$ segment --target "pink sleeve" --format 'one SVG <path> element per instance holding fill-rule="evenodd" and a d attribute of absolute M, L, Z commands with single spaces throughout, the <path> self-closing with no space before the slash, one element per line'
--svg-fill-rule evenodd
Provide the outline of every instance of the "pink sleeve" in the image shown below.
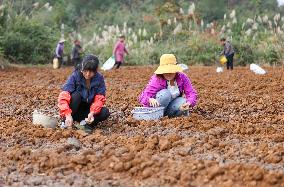
<path fill-rule="evenodd" d="M 161 87 L 157 76 L 155 75 L 153 75 L 150 80 L 146 87 L 140 95 L 138 99 L 141 104 L 146 107 L 149 107 L 149 99 L 151 98 L 155 98 L 156 94 L 157 94 L 157 92 L 161 90 Z"/>
<path fill-rule="evenodd" d="M 198 98 L 196 90 L 194 89 L 189 78 L 184 74 L 182 77 L 184 84 L 183 82 L 183 87 L 184 93 L 188 102 L 190 103 L 193 108 L 196 105 L 197 101 L 197 96 Z"/>

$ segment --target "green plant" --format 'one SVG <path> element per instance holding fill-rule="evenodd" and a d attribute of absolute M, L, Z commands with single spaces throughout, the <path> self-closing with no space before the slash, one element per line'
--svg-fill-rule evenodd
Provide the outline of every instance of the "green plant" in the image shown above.
<path fill-rule="evenodd" d="M 255 55 L 253 49 L 252 50 L 252 46 L 249 45 L 244 43 L 234 43 L 235 51 L 238 55 L 239 59 L 238 60 L 237 58 L 238 62 L 237 64 L 241 66 L 246 66 L 248 64 L 254 63 L 255 59 Z"/>
<path fill-rule="evenodd" d="M 149 63 L 152 64 L 159 64 L 160 54 L 160 52 L 159 51 L 154 49 L 154 50 L 151 51 L 149 57 Z"/>
<path fill-rule="evenodd" d="M 21 17 L 17 17 L 14 21 L 13 25 L 5 32 L 1 41 L 1 45 L 2 45 L 5 57 L 14 62 L 15 63 L 30 63 L 34 64 L 41 63 L 46 63 L 52 56 L 55 45 L 55 38 L 56 34 L 51 27 L 47 27 L 36 21 L 31 20 L 27 20 Z"/>
<path fill-rule="evenodd" d="M 280 54 L 274 47 L 270 46 L 267 51 L 264 57 L 266 62 L 267 62 L 271 65 L 279 65 L 280 63 Z"/>

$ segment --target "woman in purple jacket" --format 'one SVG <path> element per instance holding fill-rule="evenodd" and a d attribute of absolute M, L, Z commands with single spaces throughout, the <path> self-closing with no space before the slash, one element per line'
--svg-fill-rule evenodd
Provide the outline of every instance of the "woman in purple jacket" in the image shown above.
<path fill-rule="evenodd" d="M 182 68 L 177 65 L 176 57 L 172 54 L 163 54 L 160 59 L 160 65 L 144 90 L 139 97 L 139 101 L 143 106 L 148 107 L 156 107 L 160 106 L 165 107 L 165 115 L 171 117 L 175 117 L 183 115 L 188 115 L 189 108 L 195 106 L 197 102 L 197 94 L 196 90 L 192 86 L 190 80 L 186 74 L 182 73 Z"/>
<path fill-rule="evenodd" d="M 57 45 L 55 52 L 55 56 L 58 60 L 59 62 L 59 66 L 60 68 L 63 62 L 64 46 L 64 44 L 66 40 L 64 39 L 60 39 L 60 40 Z"/>

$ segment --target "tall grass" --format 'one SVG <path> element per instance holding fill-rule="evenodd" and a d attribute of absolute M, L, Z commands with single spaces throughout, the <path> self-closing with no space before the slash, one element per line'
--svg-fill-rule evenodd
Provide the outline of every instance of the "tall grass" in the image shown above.
<path fill-rule="evenodd" d="M 36 26 L 30 30 L 34 29 L 42 32 L 36 32 L 38 39 L 30 41 L 28 35 L 24 31 L 29 29 L 24 26 L 20 28 L 23 34 L 19 36 L 23 42 L 19 45 L 9 46 L 10 41 L 6 41 L 4 46 L 3 37 L 0 41 L 4 47 L 4 55 L 14 58 L 15 56 L 23 62 L 44 63 L 45 59 L 52 57 L 57 40 L 62 37 L 67 38 L 65 54 L 70 54 L 71 49 L 74 39 L 81 39 L 85 53 L 94 53 L 103 61 L 109 58 L 112 54 L 113 47 L 120 34 L 126 35 L 126 42 L 130 55 L 126 57 L 126 61 L 131 65 L 146 64 L 155 64 L 159 62 L 159 57 L 164 53 L 174 53 L 177 57 L 179 62 L 189 64 L 214 65 L 218 62 L 219 54 L 222 48 L 219 41 L 222 36 L 232 41 L 236 51 L 236 64 L 241 65 L 246 65 L 253 62 L 272 65 L 279 65 L 283 61 L 284 19 L 279 13 L 265 15 L 256 15 L 249 17 L 245 17 L 239 14 L 238 9 L 229 11 L 223 16 L 223 20 L 209 22 L 204 19 L 198 11 L 198 6 L 191 2 L 161 1 L 153 3 L 151 0 L 141 2 L 137 1 L 132 9 L 126 8 L 126 6 L 120 6 L 116 3 L 110 3 L 105 12 L 99 9 L 82 20 L 77 20 L 71 16 L 74 12 L 74 8 L 72 4 L 67 4 L 65 10 L 60 3 L 56 4 L 55 1 L 47 2 L 43 0 L 25 6 L 27 7 L 16 12 L 10 3 L 8 7 L 0 7 L 0 31 L 2 35 L 8 35 L 12 33 L 16 36 L 20 33 L 15 31 L 15 24 L 22 20 L 30 26 Z M 7 49 L 17 49 L 18 46 L 25 46 L 20 48 L 30 49 L 28 53 L 23 52 L 19 53 L 7 54 Z M 35 54 L 33 46 L 35 46 L 38 42 L 39 44 Z M 72 28 L 71 25 L 78 22 L 77 28 Z M 12 42 L 16 42 L 13 37 L 8 37 Z M 106 22 L 113 24 L 102 24 Z M 63 15 L 68 12 L 70 15 Z M 47 49 L 42 50 L 41 46 Z"/>

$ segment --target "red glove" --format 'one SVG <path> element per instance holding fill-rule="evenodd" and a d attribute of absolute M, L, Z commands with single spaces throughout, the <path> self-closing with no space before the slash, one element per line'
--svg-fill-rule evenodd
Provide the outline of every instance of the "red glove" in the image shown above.
<path fill-rule="evenodd" d="M 72 111 L 69 106 L 70 104 L 71 97 L 70 93 L 66 91 L 62 91 L 59 95 L 58 100 L 58 105 L 60 112 L 60 116 L 62 117 L 66 117 L 67 115 L 72 113 Z"/>
<path fill-rule="evenodd" d="M 90 111 L 91 112 L 95 114 L 101 113 L 100 112 L 101 110 L 106 101 L 106 97 L 103 95 L 96 95 L 94 99 L 94 102 L 91 104 Z"/>

